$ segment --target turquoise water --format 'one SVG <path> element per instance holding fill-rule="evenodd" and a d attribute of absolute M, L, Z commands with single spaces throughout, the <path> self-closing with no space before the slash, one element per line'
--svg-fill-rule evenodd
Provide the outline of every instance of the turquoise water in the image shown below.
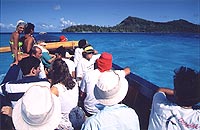
<path fill-rule="evenodd" d="M 70 40 L 74 40 L 87 39 L 89 43 L 93 45 L 95 49 L 99 51 L 99 53 L 105 52 L 105 51 L 113 54 L 113 62 L 123 67 L 129 66 L 132 72 L 157 85 L 161 87 L 166 87 L 173 88 L 173 70 L 178 67 L 183 65 L 184 66 L 190 67 L 199 71 L 200 69 L 200 34 L 161 34 L 157 33 L 152 34 L 148 33 L 65 33 L 64 35 Z M 0 74 L 0 80 L 4 77 L 9 67 L 8 67 L 12 60 L 10 53 L 1 53 L 0 56 L 1 61 Z M 0 46 L 7 46 L 8 44 L 10 34 L 0 34 Z M 58 36 L 63 35 L 62 33 L 51 33 Z"/>

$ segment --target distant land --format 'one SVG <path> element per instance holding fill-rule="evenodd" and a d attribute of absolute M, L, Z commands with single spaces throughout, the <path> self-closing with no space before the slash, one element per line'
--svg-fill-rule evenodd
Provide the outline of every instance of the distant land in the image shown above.
<path fill-rule="evenodd" d="M 120 23 L 115 26 L 110 27 L 91 25 L 81 25 L 71 26 L 62 30 L 62 32 L 150 32 L 155 33 L 153 32 L 164 33 L 200 33 L 200 25 L 194 24 L 182 19 L 170 21 L 168 22 L 158 22 L 150 21 L 143 19 L 135 17 L 129 16 Z"/>

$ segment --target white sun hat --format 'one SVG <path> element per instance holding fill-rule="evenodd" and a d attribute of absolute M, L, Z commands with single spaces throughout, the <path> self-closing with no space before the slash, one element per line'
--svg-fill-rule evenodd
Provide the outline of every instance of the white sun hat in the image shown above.
<path fill-rule="evenodd" d="M 107 72 L 103 72 L 98 81 L 94 89 L 94 93 L 95 97 L 99 102 L 99 103 L 104 105 L 108 105 L 108 106 L 117 104 L 122 101 L 125 97 L 127 93 L 128 89 L 128 83 L 126 79 L 125 80 L 125 76 L 119 75 L 113 71 L 108 71 L 110 72 L 105 71 Z"/>
<path fill-rule="evenodd" d="M 26 22 L 22 20 L 18 20 L 16 24 L 16 28 L 17 27 L 21 25 L 24 25 L 22 26 L 26 25 Z"/>
<path fill-rule="evenodd" d="M 33 87 L 29 88 L 22 98 L 18 100 L 18 101 L 13 110 L 12 118 L 16 130 L 53 130 L 59 125 L 61 117 L 61 105 L 59 100 L 56 96 L 52 94 L 49 87 L 43 86 L 31 86 Z"/>

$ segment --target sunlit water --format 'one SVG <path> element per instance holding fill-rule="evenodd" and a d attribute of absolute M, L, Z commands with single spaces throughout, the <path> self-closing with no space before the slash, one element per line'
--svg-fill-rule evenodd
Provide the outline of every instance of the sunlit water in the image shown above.
<path fill-rule="evenodd" d="M 178 67 L 183 66 L 187 66 L 199 71 L 200 69 L 200 34 L 161 34 L 157 33 L 152 34 L 146 33 L 65 33 L 64 35 L 70 40 L 75 40 L 86 39 L 100 53 L 104 52 L 108 52 L 113 54 L 113 62 L 117 64 L 122 67 L 130 66 L 132 72 L 155 84 L 159 86 L 173 88 L 173 70 Z M 0 72 L 0 80 L 2 80 L 8 70 L 10 64 L 12 60 L 10 53 L 1 53 L 0 56 L 1 63 Z M 9 45 L 8 43 L 10 34 L 0 34 L 0 46 L 5 46 Z M 52 33 L 58 36 L 63 35 L 62 33 Z"/>

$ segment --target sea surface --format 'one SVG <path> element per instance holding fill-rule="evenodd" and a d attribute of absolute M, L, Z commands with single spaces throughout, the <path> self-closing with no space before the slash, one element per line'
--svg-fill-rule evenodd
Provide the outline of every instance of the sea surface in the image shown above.
<path fill-rule="evenodd" d="M 113 62 L 117 64 L 122 67 L 130 66 L 132 73 L 136 74 L 158 86 L 163 87 L 173 88 L 173 81 L 174 69 L 175 69 L 181 66 L 186 66 L 194 69 L 198 71 L 200 70 L 200 34 L 174 33 L 175 34 L 166 33 L 168 34 L 154 33 L 49 33 L 57 36 L 64 35 L 70 40 L 75 40 L 86 39 L 100 53 L 105 52 L 110 52 L 113 56 Z M 10 63 L 12 62 L 12 58 L 10 53 L 0 53 L 0 83 L 9 68 Z M 0 46 L 9 46 L 9 41 L 10 33 L 0 33 Z"/>

